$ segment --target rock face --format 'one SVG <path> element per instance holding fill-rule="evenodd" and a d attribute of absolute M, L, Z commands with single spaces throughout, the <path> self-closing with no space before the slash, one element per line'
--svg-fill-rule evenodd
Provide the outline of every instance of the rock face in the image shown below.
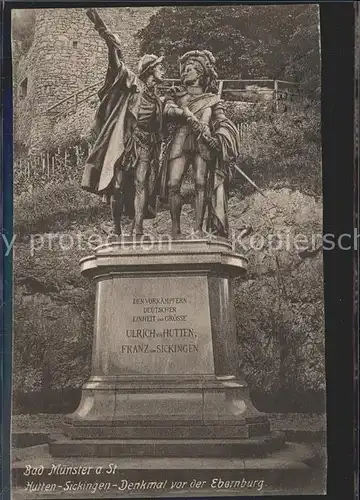
<path fill-rule="evenodd" d="M 93 312 L 93 294 L 91 288 L 77 274 L 78 255 L 73 250 L 70 257 L 64 259 L 59 250 L 53 252 L 46 250 L 36 257 L 29 256 L 29 245 L 21 242 L 15 250 L 15 295 L 14 308 L 16 312 L 14 316 L 14 351 L 13 388 L 14 392 L 36 392 L 61 391 L 79 387 L 89 369 L 92 336 Z M 70 265 L 74 258 L 73 269 Z M 33 269 L 28 268 L 32 263 Z"/>
<path fill-rule="evenodd" d="M 34 337 L 25 342 L 27 349 L 22 354 L 30 363 L 30 370 L 15 370 L 15 388 L 27 388 L 27 390 L 42 391 L 60 388 L 64 389 L 79 387 L 88 368 L 88 351 L 91 344 L 91 331 L 92 307 L 91 294 L 88 289 L 70 288 L 55 293 L 37 292 L 20 292 L 16 302 L 17 312 L 16 325 L 22 320 L 22 328 Z M 34 364 L 31 370 L 32 360 Z"/>
<path fill-rule="evenodd" d="M 17 139 L 22 142 L 34 152 L 46 149 L 47 141 L 53 130 L 55 118 L 46 112 L 50 107 L 77 91 L 104 79 L 107 65 L 107 48 L 105 42 L 101 40 L 85 13 L 85 9 L 75 9 L 40 9 L 36 10 L 33 42 L 26 56 L 21 58 L 14 71 L 15 130 Z M 135 71 L 138 59 L 139 43 L 135 36 L 138 30 L 147 25 L 149 18 L 159 9 L 155 7 L 145 7 L 133 8 L 128 7 L 115 10 L 110 8 L 100 8 L 99 13 L 110 29 L 117 33 L 123 44 L 124 60 Z"/>

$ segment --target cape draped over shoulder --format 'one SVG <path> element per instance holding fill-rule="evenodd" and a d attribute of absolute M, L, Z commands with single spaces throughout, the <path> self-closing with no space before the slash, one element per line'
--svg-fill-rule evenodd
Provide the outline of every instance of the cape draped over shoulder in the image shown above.
<path fill-rule="evenodd" d="M 208 215 L 207 222 L 207 231 L 220 236 L 228 237 L 229 228 L 228 219 L 228 190 L 232 177 L 231 166 L 231 162 L 236 160 L 240 151 L 240 140 L 238 130 L 232 121 L 227 118 L 222 118 L 212 123 L 213 133 L 220 142 L 221 152 L 215 156 L 209 174 L 207 184 Z"/>
<path fill-rule="evenodd" d="M 111 185 L 114 175 L 115 164 L 120 160 L 125 150 L 126 141 L 131 137 L 136 124 L 142 94 L 145 84 L 141 79 L 125 66 L 121 58 L 121 52 L 114 47 L 109 49 L 109 63 L 104 84 L 98 93 L 100 104 L 96 113 L 93 130 L 97 137 L 84 168 L 81 186 L 86 191 L 107 197 L 107 192 Z M 160 136 L 162 125 L 162 105 L 160 98 L 156 97 L 156 113 L 159 118 L 158 129 L 154 132 Z"/>

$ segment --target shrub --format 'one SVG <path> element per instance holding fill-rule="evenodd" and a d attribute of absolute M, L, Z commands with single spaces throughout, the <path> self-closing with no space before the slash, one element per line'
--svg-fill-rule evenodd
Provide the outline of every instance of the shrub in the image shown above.
<path fill-rule="evenodd" d="M 19 10 L 13 11 L 12 33 L 14 54 L 15 57 L 19 57 L 25 55 L 29 50 L 32 44 L 35 32 L 35 12 L 30 9 L 28 10 Z"/>
<path fill-rule="evenodd" d="M 94 296 L 90 283 L 80 275 L 79 259 L 88 253 L 88 249 L 80 250 L 76 247 L 64 252 L 55 245 L 50 249 L 45 245 L 32 256 L 27 242 L 16 242 L 14 256 L 14 327 L 13 348 L 14 356 L 13 381 L 14 391 L 45 391 L 51 389 L 59 390 L 70 387 L 79 387 L 86 379 L 90 366 L 91 347 L 94 309 Z"/>
<path fill-rule="evenodd" d="M 239 359 L 251 386 L 261 392 L 270 392 L 287 390 L 298 391 L 320 390 L 324 389 L 324 321 L 322 260 L 321 256 L 322 206 L 315 198 L 287 189 L 265 190 L 266 199 L 257 193 L 243 198 L 238 194 L 229 199 L 230 225 L 234 238 L 246 227 L 250 233 L 237 241 L 236 249 L 249 259 L 249 270 L 246 278 L 235 281 L 234 290 L 237 319 L 239 350 Z M 310 249 L 306 256 L 301 252 L 306 248 Z M 254 249 L 263 241 L 261 247 Z"/>
<path fill-rule="evenodd" d="M 14 231 L 19 238 L 30 233 L 38 233 L 56 230 L 66 230 L 76 223 L 80 221 L 85 224 L 99 222 L 109 217 L 109 209 L 106 204 L 102 203 L 98 196 L 83 191 L 77 183 L 71 182 L 64 182 L 63 184 L 55 185 L 49 185 L 42 189 L 36 187 L 32 193 L 24 193 L 15 199 L 14 204 Z"/>
<path fill-rule="evenodd" d="M 254 279 L 246 281 L 235 288 L 235 305 L 238 312 L 238 322 L 239 360 L 252 388 L 262 392 L 272 392 L 288 390 L 303 392 L 308 391 L 321 390 L 325 389 L 325 374 L 324 317 L 321 285 L 322 267 L 321 257 L 317 257 L 314 261 L 305 261 L 300 266 L 289 271 L 281 271 L 273 276 L 259 276 Z"/>
<path fill-rule="evenodd" d="M 317 109 L 310 107 L 306 109 L 299 109 L 284 113 L 270 113 L 257 120 L 255 126 L 249 128 L 246 134 L 246 139 L 242 141 L 240 152 L 237 162 L 238 166 L 258 184 L 261 188 L 278 186 L 301 190 L 305 193 L 318 197 L 322 196 L 320 115 Z M 254 189 L 240 176 L 236 174 L 245 195 Z M 252 118 L 250 112 L 246 118 L 249 122 L 255 116 L 258 110 L 254 109 Z"/>

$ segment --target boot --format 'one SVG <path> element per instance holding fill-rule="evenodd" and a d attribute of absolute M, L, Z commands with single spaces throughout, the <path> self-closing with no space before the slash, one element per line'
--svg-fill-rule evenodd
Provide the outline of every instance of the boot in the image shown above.
<path fill-rule="evenodd" d="M 205 209 L 205 190 L 203 186 L 195 186 L 195 232 L 200 235 L 204 234 L 203 233 L 203 225 Z"/>
<path fill-rule="evenodd" d="M 114 232 L 117 236 L 120 236 L 122 232 L 121 225 L 121 220 L 123 205 L 123 201 L 121 196 L 119 196 L 119 193 L 114 193 L 111 197 L 110 203 L 113 222 Z"/>
<path fill-rule="evenodd" d="M 172 223 L 172 237 L 176 237 L 176 236 L 181 234 L 180 225 L 181 206 L 181 202 L 180 187 L 178 186 L 170 186 L 169 189 L 169 199 L 170 211 Z"/>
<path fill-rule="evenodd" d="M 135 189 L 134 208 L 135 214 L 133 223 L 132 228 L 132 234 L 139 236 L 143 235 L 143 224 L 144 214 L 146 203 L 146 195 L 145 184 L 139 181 L 135 181 Z"/>

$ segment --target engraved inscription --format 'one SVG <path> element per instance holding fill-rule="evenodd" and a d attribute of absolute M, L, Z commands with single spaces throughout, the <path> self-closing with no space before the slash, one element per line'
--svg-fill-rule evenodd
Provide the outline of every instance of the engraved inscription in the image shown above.
<path fill-rule="evenodd" d="M 167 373 L 171 374 L 182 373 L 213 373 L 213 359 L 210 317 L 208 298 L 207 281 L 205 277 L 160 277 L 151 279 L 123 278 L 112 282 L 107 286 L 112 287 L 110 303 L 113 313 L 110 323 L 104 326 L 109 329 L 109 345 L 112 373 L 151 373 L 156 374 Z"/>

